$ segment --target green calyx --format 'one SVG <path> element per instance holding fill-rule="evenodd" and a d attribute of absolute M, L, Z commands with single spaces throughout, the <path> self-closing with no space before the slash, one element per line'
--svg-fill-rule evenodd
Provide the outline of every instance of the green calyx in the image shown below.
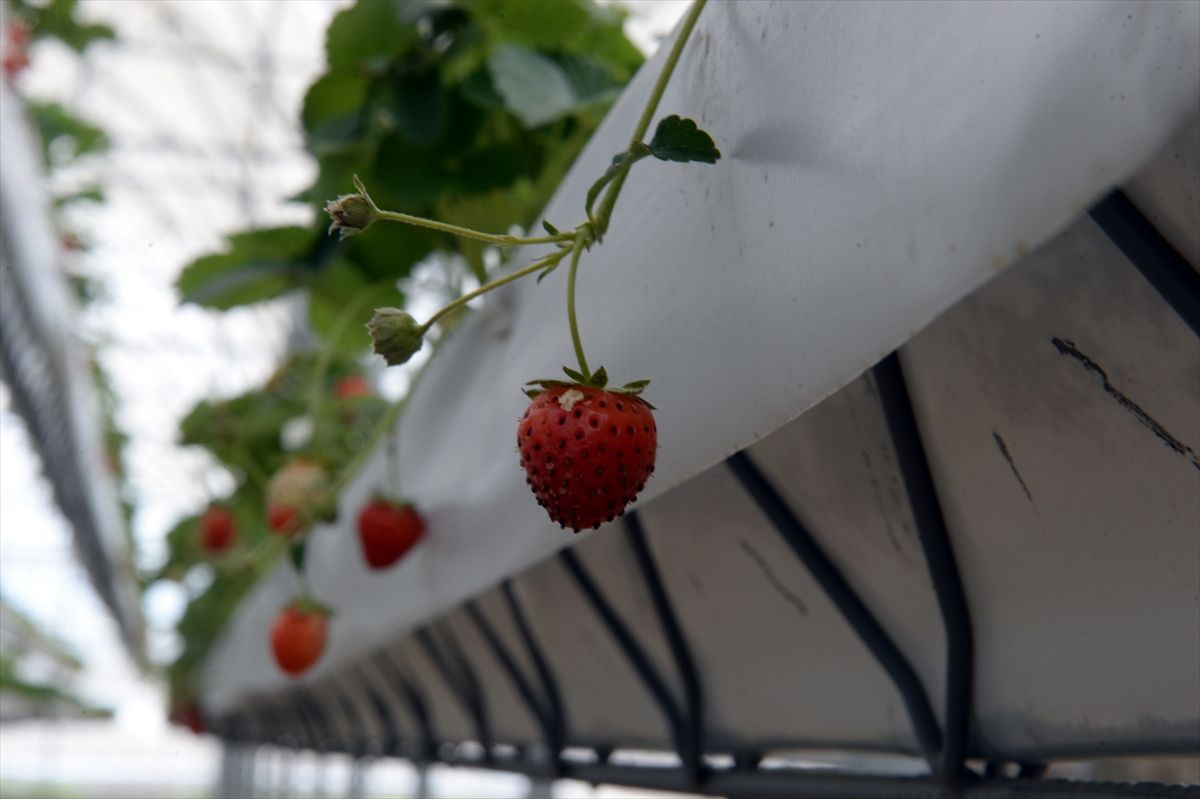
<path fill-rule="evenodd" d="M 406 363 L 422 347 L 425 331 L 410 314 L 396 308 L 379 308 L 366 326 L 372 338 L 374 352 L 383 356 L 390 367 Z"/>
<path fill-rule="evenodd" d="M 332 219 L 329 229 L 329 234 L 338 229 L 342 240 L 348 237 L 362 232 L 380 217 L 380 211 L 370 197 L 361 181 L 355 175 L 353 179 L 359 193 L 343 195 L 328 203 L 325 209 Z"/>
<path fill-rule="evenodd" d="M 618 388 L 607 388 L 608 376 L 603 365 L 594 372 L 587 374 L 563 366 L 563 372 L 572 379 L 570 381 L 543 379 L 528 381 L 524 386 L 535 386 L 539 388 L 522 388 L 523 392 L 532 399 L 538 396 L 545 391 L 553 388 L 574 386 L 597 389 L 637 397 L 650 409 L 655 410 L 654 406 L 642 399 L 640 395 L 650 383 L 649 379 L 633 381 Z"/>
<path fill-rule="evenodd" d="M 318 615 L 328 618 L 335 615 L 334 610 L 322 604 L 310 596 L 306 595 L 298 595 L 288 602 L 285 606 L 305 615 Z"/>

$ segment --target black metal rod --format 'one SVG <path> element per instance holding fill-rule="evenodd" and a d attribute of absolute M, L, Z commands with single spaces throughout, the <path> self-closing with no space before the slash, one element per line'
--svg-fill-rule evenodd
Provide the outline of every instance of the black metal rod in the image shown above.
<path fill-rule="evenodd" d="M 502 586 L 509 608 L 520 633 L 529 656 L 534 663 L 542 685 L 543 694 L 548 704 L 549 715 L 554 729 L 554 740 L 559 742 L 555 757 L 556 767 L 560 766 L 561 758 L 557 756 L 568 741 L 566 716 L 557 680 L 532 631 L 532 627 L 518 601 L 511 581 L 505 580 Z"/>
<path fill-rule="evenodd" d="M 658 569 L 648 546 L 639 515 L 635 510 L 625 517 L 625 531 L 651 597 L 684 687 L 687 718 L 687 739 L 681 758 L 691 786 L 697 787 L 705 776 L 702 758 L 705 746 L 704 707 L 702 688 L 694 660 L 664 586 Z"/>
<path fill-rule="evenodd" d="M 403 700 L 418 723 L 421 733 L 421 759 L 425 762 L 437 761 L 438 754 L 438 741 L 434 731 L 431 715 L 423 695 L 417 686 L 412 683 L 399 669 L 385 650 L 380 650 L 375 656 L 375 661 L 382 674 L 389 680 L 389 685 L 397 696 Z"/>
<path fill-rule="evenodd" d="M 287 713 L 289 721 L 289 729 L 293 729 L 292 736 L 296 741 L 296 746 L 300 745 L 301 734 L 310 749 L 319 743 L 317 735 L 307 717 L 301 710 L 295 699 L 284 696 L 283 706 Z"/>
<path fill-rule="evenodd" d="M 304 688 L 299 688 L 296 692 L 298 706 L 302 712 L 311 719 L 313 728 L 316 734 L 317 752 L 324 752 L 332 744 L 336 744 L 337 738 L 330 725 L 328 717 L 313 696 L 310 691 Z"/>
<path fill-rule="evenodd" d="M 921 750 L 934 769 L 937 764 L 937 757 L 942 748 L 941 734 L 926 692 L 914 669 L 838 569 L 772 486 L 744 452 L 738 452 L 728 458 L 726 462 L 749 494 L 787 542 L 847 621 L 893 681 L 903 700 Z"/>
<path fill-rule="evenodd" d="M 570 549 L 564 549 L 558 554 L 563 563 L 606 626 L 666 717 L 679 757 L 686 762 L 688 733 L 679 709 L 664 681 L 636 639 L 608 602 L 583 565 Z"/>
<path fill-rule="evenodd" d="M 260 731 L 258 738 L 258 743 L 274 743 L 283 735 L 276 716 L 259 702 L 251 702 L 250 707 L 253 714 L 258 721 L 257 726 Z"/>
<path fill-rule="evenodd" d="M 436 636 L 432 627 L 423 627 L 416 631 L 417 639 L 427 653 L 455 697 L 474 722 L 479 741 L 483 748 L 485 762 L 490 763 L 492 759 L 492 735 L 480 685 L 464 655 L 448 630 L 442 630 Z M 447 651 L 442 651 L 443 644 Z"/>
<path fill-rule="evenodd" d="M 920 540 L 943 620 L 947 651 L 944 735 L 945 742 L 940 771 L 944 778 L 953 782 L 970 777 L 964 765 L 967 754 L 973 692 L 974 648 L 972 623 L 960 575 L 898 356 L 895 351 L 874 367 L 873 373 Z"/>
<path fill-rule="evenodd" d="M 1089 210 L 1089 214 L 1109 238 L 1134 265 L 1193 331 L 1200 337 L 1200 275 L 1120 190 L 1114 190 Z"/>
<path fill-rule="evenodd" d="M 375 714 L 380 726 L 384 731 L 385 736 L 381 743 L 381 754 L 388 756 L 402 756 L 401 745 L 403 738 L 399 724 L 392 709 L 376 689 L 367 671 L 360 665 L 355 668 L 360 683 L 367 696 L 368 701 Z"/>
<path fill-rule="evenodd" d="M 557 737 L 557 733 L 549 710 L 543 704 L 545 700 L 538 696 L 507 648 L 477 606 L 474 601 L 468 601 L 465 606 L 466 612 L 480 632 L 497 658 L 540 727 L 557 769 L 563 744 Z"/>
<path fill-rule="evenodd" d="M 347 722 L 351 732 L 350 736 L 347 740 L 347 747 L 355 757 L 361 757 L 366 754 L 368 742 L 364 736 L 365 727 L 362 723 L 362 719 L 353 701 L 346 693 L 342 686 L 334 684 L 329 688 L 338 701 L 341 711 Z"/>

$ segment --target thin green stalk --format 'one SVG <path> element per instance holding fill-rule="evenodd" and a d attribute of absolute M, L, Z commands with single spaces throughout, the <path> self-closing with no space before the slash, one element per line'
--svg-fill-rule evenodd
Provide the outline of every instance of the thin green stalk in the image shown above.
<path fill-rule="evenodd" d="M 376 218 L 400 222 L 433 229 L 493 244 L 502 247 L 512 247 L 530 244 L 555 243 L 570 241 L 574 238 L 574 233 L 563 233 L 556 235 L 537 237 L 518 237 L 506 234 L 502 235 L 484 233 L 467 228 L 397 212 L 379 209 Z"/>
<path fill-rule="evenodd" d="M 390 286 L 385 283 L 379 283 L 369 286 L 358 294 L 343 308 L 331 329 L 318 357 L 309 386 L 309 414 L 316 423 L 324 395 L 323 387 L 324 379 L 339 341 L 356 314 L 367 305 L 370 299 Z"/>
<path fill-rule="evenodd" d="M 247 474 L 261 490 L 265 491 L 269 481 L 269 476 L 264 473 L 253 460 L 249 454 L 241 445 L 234 445 L 233 452 L 236 456 L 240 466 L 245 470 Z"/>
<path fill-rule="evenodd" d="M 500 286 L 513 281 L 544 268 L 556 265 L 565 256 L 566 250 L 560 250 L 526 267 L 504 276 L 458 298 L 445 306 L 433 315 L 421 328 L 422 335 L 436 322 L 457 308 L 478 297 Z M 575 239 L 575 234 L 571 232 L 570 237 Z"/>
<path fill-rule="evenodd" d="M 588 232 L 585 228 L 577 234 L 573 247 L 567 282 L 567 305 L 569 325 L 573 344 L 581 372 L 587 380 L 591 374 L 584 353 L 578 328 L 575 306 L 575 288 L 577 267 L 583 249 L 587 242 Z"/>
<path fill-rule="evenodd" d="M 406 400 L 401 400 L 392 404 L 384 413 L 376 423 L 369 438 L 347 466 L 342 469 L 331 487 L 330 496 L 337 498 L 348 483 L 362 467 L 381 440 L 392 428 L 399 416 L 405 405 Z"/>
<path fill-rule="evenodd" d="M 641 141 L 645 135 L 659 103 L 684 47 L 707 0 L 695 0 L 674 43 L 631 138 L 630 147 Z M 597 233 L 601 235 L 606 232 L 615 202 L 622 188 L 628 172 L 624 171 L 611 182 L 602 200 L 596 217 Z"/>

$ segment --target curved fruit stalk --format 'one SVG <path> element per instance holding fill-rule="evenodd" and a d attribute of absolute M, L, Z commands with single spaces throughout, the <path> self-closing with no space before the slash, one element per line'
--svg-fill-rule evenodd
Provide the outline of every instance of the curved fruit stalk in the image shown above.
<path fill-rule="evenodd" d="M 595 528 L 623 514 L 653 473 L 657 446 L 657 429 L 650 406 L 635 395 L 568 384 L 551 387 L 537 395 L 521 418 L 518 430 L 518 447 L 529 483 L 538 501 L 554 521 L 577 532 L 587 527 Z"/>
<path fill-rule="evenodd" d="M 272 626 L 270 640 L 275 659 L 281 670 L 290 675 L 297 676 L 308 670 L 320 657 L 324 650 L 327 638 L 327 618 L 332 615 L 331 611 L 307 597 L 299 597 L 281 609 Z"/>
<path fill-rule="evenodd" d="M 358 518 L 358 530 L 364 558 L 372 569 L 383 569 L 392 565 L 405 555 L 423 535 L 425 528 L 424 521 L 411 504 L 392 502 L 382 498 L 375 498 L 362 509 Z"/>

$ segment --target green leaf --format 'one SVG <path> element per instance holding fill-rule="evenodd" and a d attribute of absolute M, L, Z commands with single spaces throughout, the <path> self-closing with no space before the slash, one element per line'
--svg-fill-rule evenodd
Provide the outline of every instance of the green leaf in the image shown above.
<path fill-rule="evenodd" d="M 350 117 L 357 121 L 361 118 L 368 87 L 368 81 L 364 76 L 356 72 L 329 72 L 313 84 L 306 93 L 302 114 L 302 120 L 305 127 L 314 137 L 322 123 L 341 117 Z M 346 127 L 343 122 L 342 129 Z"/>
<path fill-rule="evenodd" d="M 474 72 L 464 79 L 458 88 L 460 96 L 472 104 L 484 110 L 496 110 L 505 108 L 505 99 L 496 91 L 490 72 L 481 69 Z"/>
<path fill-rule="evenodd" d="M 184 268 L 176 282 L 182 301 L 224 310 L 237 305 L 249 304 L 278 296 L 295 285 L 294 264 L 304 257 L 312 244 L 312 231 L 299 227 L 283 227 L 239 234 L 229 237 L 230 252 L 200 258 Z"/>
<path fill-rule="evenodd" d="M 52 0 L 52 2 L 41 4 L 23 2 L 19 4 L 23 16 L 31 21 L 31 27 L 35 38 L 50 36 L 60 39 L 64 44 L 81 53 L 88 45 L 97 40 L 115 38 L 115 32 L 105 25 L 80 25 L 75 19 L 76 0 Z"/>
<path fill-rule="evenodd" d="M 560 54 L 554 58 L 566 75 L 580 101 L 584 103 L 607 102 L 613 101 L 619 92 L 620 85 L 613 77 L 611 72 L 602 61 L 588 54 Z"/>
<path fill-rule="evenodd" d="M 52 154 L 63 161 L 68 162 L 86 153 L 97 152 L 107 149 L 108 143 L 106 136 L 100 129 L 86 123 L 68 112 L 58 103 L 28 103 L 41 134 L 44 155 L 47 164 L 50 164 Z M 62 144 L 70 145 L 65 148 Z"/>
<path fill-rule="evenodd" d="M 364 175 L 365 182 L 372 187 L 372 197 L 380 207 L 394 210 L 425 209 L 437 198 L 439 194 L 450 186 L 455 177 L 441 160 L 416 147 L 397 134 L 390 134 L 381 141 L 375 156 L 375 165 L 373 170 Z"/>
<path fill-rule="evenodd" d="M 542 224 L 545 231 L 550 235 L 555 236 L 559 235 L 559 232 L 557 228 L 547 221 L 543 219 Z"/>
<path fill-rule="evenodd" d="M 382 107 L 388 122 L 400 136 L 409 143 L 419 147 L 429 147 L 440 137 L 448 121 L 448 97 L 438 82 L 436 74 L 432 73 L 423 76 L 397 81 L 393 84 Z"/>
<path fill-rule="evenodd" d="M 607 384 L 608 378 L 606 369 L 602 366 L 594 372 L 592 374 L 587 382 L 588 385 L 602 390 Z"/>
<path fill-rule="evenodd" d="M 333 20 L 327 32 L 326 49 L 330 72 L 354 72 L 367 63 L 389 60 L 409 48 L 418 37 L 415 25 L 402 23 L 397 12 L 400 4 L 391 2 L 361 2 L 339 13 Z"/>
<path fill-rule="evenodd" d="M 495 49 L 488 62 L 495 89 L 504 99 L 507 109 L 520 119 L 526 128 L 540 127 L 571 112 L 580 101 L 565 71 L 551 57 L 517 45 L 501 45 Z"/>
<path fill-rule="evenodd" d="M 633 381 L 624 385 L 621 389 L 623 392 L 634 393 L 639 393 L 647 387 L 651 381 L 648 379 Z"/>
<path fill-rule="evenodd" d="M 682 119 L 677 115 L 671 115 L 660 121 L 649 147 L 652 154 L 661 160 L 680 162 L 698 161 L 706 163 L 714 163 L 721 157 L 710 135 L 698 128 L 692 119 Z"/>
<path fill-rule="evenodd" d="M 504 0 L 484 6 L 480 12 L 489 16 L 491 22 L 497 26 L 504 39 L 523 43 L 531 47 L 542 49 L 557 49 L 566 40 L 584 35 L 590 24 L 589 15 L 586 6 L 574 0 Z"/>
<path fill-rule="evenodd" d="M 588 378 L 584 376 L 581 372 L 574 370 L 564 366 L 563 369 L 564 373 L 573 380 L 581 384 L 588 385 Z"/>

